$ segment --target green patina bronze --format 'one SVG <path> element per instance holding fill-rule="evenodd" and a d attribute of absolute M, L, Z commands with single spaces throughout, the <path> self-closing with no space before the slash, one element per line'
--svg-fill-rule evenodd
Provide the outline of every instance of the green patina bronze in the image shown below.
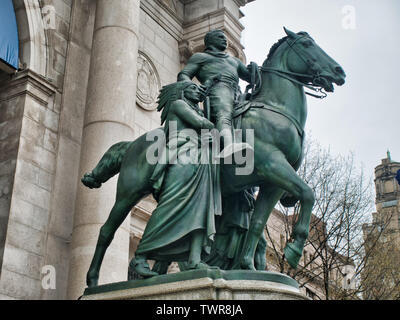
<path fill-rule="evenodd" d="M 299 288 L 298 283 L 290 277 L 284 274 L 274 272 L 264 271 L 236 270 L 231 270 L 227 271 L 219 269 L 201 269 L 197 270 L 191 270 L 172 274 L 155 276 L 147 279 L 141 279 L 114 283 L 101 285 L 94 287 L 85 288 L 84 295 L 88 295 L 97 294 L 121 290 L 133 289 L 162 284 L 205 278 L 216 280 L 217 279 L 223 279 L 228 281 L 239 280 L 262 281 L 266 281 L 283 284 L 291 287 L 297 289 Z"/>
<path fill-rule="evenodd" d="M 178 75 L 178 81 L 187 80 L 191 80 L 194 76 L 208 89 L 208 97 L 210 106 L 210 118 L 212 122 L 216 124 L 216 128 L 221 132 L 223 143 L 226 148 L 222 153 L 226 156 L 245 147 L 237 143 L 234 144 L 232 132 L 232 125 L 234 105 L 239 95 L 239 88 L 238 86 L 239 78 L 251 82 L 251 73 L 240 60 L 225 53 L 227 46 L 227 40 L 223 30 L 215 30 L 208 32 L 204 39 L 205 47 L 205 51 L 201 53 L 196 53 L 188 60 L 187 64 Z M 229 148 L 232 148 L 229 152 Z"/>
<path fill-rule="evenodd" d="M 92 172 L 82 177 L 82 183 L 91 188 L 97 188 L 111 177 L 119 172 L 116 201 L 107 221 L 101 228 L 95 253 L 87 277 L 88 287 L 96 286 L 102 260 L 115 232 L 135 204 L 151 193 L 159 203 L 148 224 L 131 265 L 142 276 L 147 277 L 166 272 L 166 268 L 171 261 L 180 261 L 183 269 L 207 269 L 211 266 L 227 269 L 264 270 L 266 242 L 262 234 L 270 214 L 278 201 L 289 207 L 300 200 L 301 210 L 290 240 L 284 249 L 286 259 L 293 268 L 297 267 L 308 233 L 314 195 L 312 189 L 295 174 L 301 163 L 307 108 L 305 88 L 320 92 L 310 94 L 316 97 L 324 97 L 323 89 L 328 92 L 333 92 L 333 83 L 344 85 L 345 74 L 342 68 L 320 48 L 306 32 L 294 33 L 285 29 L 287 35 L 274 45 L 261 68 L 254 68 L 254 64 L 247 68 L 238 60 L 224 54 L 226 40 L 221 31 L 210 33 L 206 40 L 206 51 L 193 56 L 177 78 L 181 81 L 163 88 L 160 95 L 159 108 L 162 113 L 163 128 L 154 130 L 132 142 L 120 142 L 109 149 Z M 145 156 L 155 143 L 146 139 L 147 134 L 156 135 L 157 131 L 171 132 L 170 120 L 176 121 L 177 138 L 175 142 L 167 140 L 166 153 L 179 153 L 190 141 L 179 141 L 179 133 L 189 128 L 197 132 L 215 127 L 197 106 L 207 93 L 211 119 L 218 129 L 231 129 L 233 117 L 243 130 L 254 130 L 254 171 L 247 175 L 236 175 L 235 165 L 191 164 L 151 164 Z M 250 101 L 240 99 L 236 90 L 238 79 L 255 80 Z M 157 259 L 156 266 L 151 271 L 146 261 L 147 258 Z M 201 88 L 190 81 L 195 75 L 201 83 Z M 259 191 L 256 200 L 252 192 L 252 187 L 258 187 Z M 225 145 L 231 136 L 222 135 Z M 195 157 L 201 157 L 205 149 L 201 149 Z"/>

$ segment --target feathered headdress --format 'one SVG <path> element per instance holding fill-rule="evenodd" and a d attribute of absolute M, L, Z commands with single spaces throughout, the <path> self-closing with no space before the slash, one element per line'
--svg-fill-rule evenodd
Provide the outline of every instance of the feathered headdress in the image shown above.
<path fill-rule="evenodd" d="M 161 118 L 161 124 L 164 124 L 168 114 L 171 103 L 179 99 L 183 99 L 184 90 L 190 85 L 194 82 L 187 80 L 179 81 L 162 87 L 162 88 L 158 97 L 158 104 L 157 111 L 162 111 Z"/>

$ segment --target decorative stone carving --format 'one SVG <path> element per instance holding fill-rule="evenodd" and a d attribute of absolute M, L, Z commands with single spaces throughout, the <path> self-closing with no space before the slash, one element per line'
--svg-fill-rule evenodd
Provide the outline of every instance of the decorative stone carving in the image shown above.
<path fill-rule="evenodd" d="M 139 51 L 138 61 L 137 96 L 137 104 L 141 107 L 146 110 L 155 110 L 157 106 L 157 98 L 159 91 L 161 87 L 160 79 L 156 69 L 150 58 L 142 52 Z"/>
<path fill-rule="evenodd" d="M 179 43 L 179 47 L 178 47 L 180 55 L 180 61 L 182 64 L 186 64 L 187 61 L 193 53 L 203 51 L 201 50 L 196 50 L 195 52 L 195 42 L 192 40 L 183 40 Z"/>
<path fill-rule="evenodd" d="M 177 0 L 160 0 L 160 2 L 161 2 L 169 8 L 175 12 L 177 11 Z"/>

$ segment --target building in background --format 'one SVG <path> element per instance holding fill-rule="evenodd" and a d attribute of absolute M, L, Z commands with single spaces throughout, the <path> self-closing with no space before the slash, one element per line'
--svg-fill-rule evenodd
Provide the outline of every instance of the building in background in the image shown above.
<path fill-rule="evenodd" d="M 384 239 L 393 243 L 400 249 L 400 186 L 396 180 L 396 175 L 400 167 L 400 162 L 396 162 L 391 159 L 390 153 L 388 150 L 387 158 L 383 159 L 380 165 L 375 168 L 375 183 L 376 197 L 375 201 L 376 207 L 376 212 L 372 213 L 372 224 L 368 224 L 364 225 L 364 235 L 366 236 L 375 231 L 374 226 L 377 226 L 376 231 L 379 232 L 383 231 Z"/>
<path fill-rule="evenodd" d="M 271 271 L 288 273 L 290 276 L 294 277 L 299 284 L 301 292 L 313 300 L 322 300 L 326 299 L 326 285 L 332 294 L 331 298 L 335 299 L 335 292 L 354 289 L 355 284 L 354 279 L 355 267 L 353 261 L 348 259 L 330 247 L 325 223 L 315 215 L 311 215 L 310 229 L 310 233 L 297 269 L 295 270 L 290 269 L 288 264 L 284 258 L 284 248 L 288 239 L 294 224 L 294 215 L 287 215 L 274 208 L 269 219 L 265 233 L 268 245 L 267 250 L 267 269 Z M 329 280 L 329 284 L 324 282 Z"/>
<path fill-rule="evenodd" d="M 362 275 L 362 281 L 364 288 L 364 299 L 400 299 L 400 186 L 396 179 L 396 175 L 400 169 L 400 162 L 396 162 L 391 159 L 389 150 L 387 156 L 375 169 L 376 211 L 372 213 L 372 223 L 363 225 L 363 230 L 365 242 L 365 249 L 369 254 L 365 270 Z"/>
<path fill-rule="evenodd" d="M 254 0 L 44 0 L 1 0 L 1 6 L 14 7 L 15 16 L 1 31 L 18 29 L 19 52 L 15 50 L 1 52 L 18 52 L 19 60 L 14 69 L 3 61 L 0 73 L 0 299 L 77 299 L 84 291 L 86 274 L 96 245 L 99 229 L 107 218 L 114 201 L 116 185 L 115 177 L 98 190 L 89 190 L 80 184 L 80 176 L 93 168 L 103 154 L 112 144 L 124 140 L 132 140 L 149 130 L 160 126 L 159 114 L 155 111 L 158 92 L 162 85 L 174 82 L 183 65 L 194 52 L 203 50 L 203 37 L 210 29 L 221 28 L 227 33 L 229 53 L 245 61 L 241 39 L 243 27 L 239 20 L 244 16 L 239 8 Z M 140 238 L 155 203 L 149 198 L 141 202 L 121 226 L 105 256 L 100 275 L 100 284 L 126 280 L 129 260 Z"/>

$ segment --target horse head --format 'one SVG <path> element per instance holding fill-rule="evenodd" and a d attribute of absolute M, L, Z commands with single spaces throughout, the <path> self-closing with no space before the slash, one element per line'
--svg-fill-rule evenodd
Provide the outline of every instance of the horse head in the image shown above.
<path fill-rule="evenodd" d="M 340 86 L 344 84 L 346 75 L 342 67 L 319 47 L 307 32 L 294 33 L 286 28 L 284 29 L 287 36 L 278 41 L 272 48 L 266 60 L 263 65 L 264 69 L 280 73 L 297 80 L 304 84 L 322 88 L 328 92 L 334 92 L 333 82 Z M 278 55 L 280 61 L 275 61 Z M 270 68 L 272 66 L 279 67 L 274 69 Z"/>
<path fill-rule="evenodd" d="M 295 33 L 285 28 L 284 29 L 287 36 L 286 42 L 288 47 L 290 48 L 287 54 L 287 67 L 292 73 L 304 74 L 312 77 L 311 84 L 316 86 L 320 86 L 328 92 L 333 92 L 334 88 L 333 83 L 334 83 L 340 86 L 344 84 L 346 75 L 342 67 L 319 47 L 317 43 L 312 39 L 308 33 L 304 32 Z"/>

